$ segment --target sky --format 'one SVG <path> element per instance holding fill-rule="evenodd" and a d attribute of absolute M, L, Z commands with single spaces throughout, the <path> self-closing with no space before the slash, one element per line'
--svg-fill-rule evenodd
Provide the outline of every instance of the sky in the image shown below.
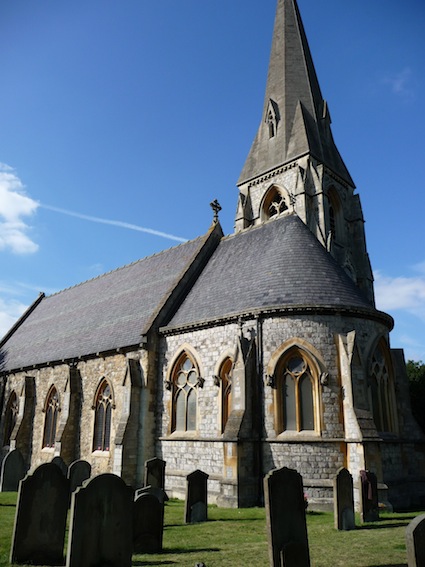
<path fill-rule="evenodd" d="M 0 336 L 4 335 L 40 292 L 51 294 L 205 233 L 214 218 L 209 203 L 216 198 L 221 205 L 220 220 L 226 235 L 232 233 L 238 193 L 236 183 L 261 119 L 276 0 L 75 0 L 66 3 L 55 0 L 2 0 L 0 4 L 0 221 Z M 425 3 L 421 0 L 298 0 L 323 95 L 329 105 L 335 142 L 356 184 L 363 208 L 368 249 L 374 273 L 377 307 L 395 317 L 390 346 L 405 349 L 406 359 L 425 360 L 425 248 L 424 244 L 425 180 L 423 173 L 425 118 L 422 101 L 425 90 Z"/>

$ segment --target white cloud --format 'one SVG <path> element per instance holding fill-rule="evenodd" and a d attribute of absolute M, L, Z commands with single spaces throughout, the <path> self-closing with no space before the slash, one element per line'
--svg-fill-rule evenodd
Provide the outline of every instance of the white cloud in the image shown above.
<path fill-rule="evenodd" d="M 383 81 L 385 83 L 390 85 L 392 92 L 396 95 L 404 98 L 405 99 L 410 99 L 414 97 L 414 91 L 411 85 L 412 71 L 409 67 L 405 67 L 405 68 L 398 72 L 391 75 L 386 76 Z"/>
<path fill-rule="evenodd" d="M 10 249 L 13 253 L 21 254 L 32 253 L 38 251 L 38 246 L 27 234 L 30 228 L 21 218 L 26 217 L 33 215 L 38 207 L 38 203 L 28 196 L 25 192 L 24 186 L 14 170 L 8 165 L 0 163 L 0 250 Z"/>
<path fill-rule="evenodd" d="M 28 306 L 19 301 L 11 299 L 3 300 L 5 299 L 0 298 L 0 339 L 9 331 L 12 326 L 17 320 L 24 312 Z"/>
<path fill-rule="evenodd" d="M 374 273 L 375 279 L 375 291 L 377 308 L 384 311 L 405 310 L 421 319 L 425 320 L 425 276 L 421 276 L 407 277 L 403 276 L 393 277 L 386 276 L 378 271 Z"/>

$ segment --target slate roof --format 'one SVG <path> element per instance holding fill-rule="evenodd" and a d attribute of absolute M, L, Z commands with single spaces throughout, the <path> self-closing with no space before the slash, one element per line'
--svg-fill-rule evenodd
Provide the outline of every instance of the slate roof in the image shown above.
<path fill-rule="evenodd" d="M 144 259 L 42 299 L 35 308 L 0 345 L 0 370 L 8 370 L 98 353 L 139 344 L 159 310 L 197 255 L 208 238 L 208 234 Z"/>
<path fill-rule="evenodd" d="M 294 307 L 309 308 L 339 308 L 358 309 L 371 313 L 379 314 L 359 289 L 297 216 L 293 214 L 277 218 L 261 225 L 222 239 L 203 272 L 166 328 L 167 330 L 259 310 Z"/>

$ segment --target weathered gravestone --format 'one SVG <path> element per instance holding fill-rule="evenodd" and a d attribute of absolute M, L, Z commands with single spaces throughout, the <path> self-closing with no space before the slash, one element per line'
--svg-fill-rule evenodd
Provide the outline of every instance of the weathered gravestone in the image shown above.
<path fill-rule="evenodd" d="M 270 563 L 271 567 L 310 567 L 310 562 L 304 496 L 302 477 L 297 471 L 285 467 L 281 469 L 274 470 L 267 474 L 264 480 L 265 499 Z"/>
<path fill-rule="evenodd" d="M 66 566 L 71 567 L 91 567 L 95 566 L 122 567 L 131 567 L 133 540 L 133 490 L 119 477 L 112 474 L 102 474 L 89 480 L 72 494 L 71 513 Z"/>
<path fill-rule="evenodd" d="M 408 567 L 425 567 L 425 515 L 420 515 L 410 522 L 410 523 L 406 529 L 406 537 L 407 561 Z"/>
<path fill-rule="evenodd" d="M 340 468 L 334 480 L 334 524 L 336 529 L 341 530 L 350 530 L 355 529 L 354 498 L 353 483 L 353 478 L 349 471 L 345 468 Z"/>
<path fill-rule="evenodd" d="M 64 565 L 64 546 L 69 497 L 69 482 L 56 465 L 49 463 L 38 467 L 32 475 L 28 475 L 20 482 L 10 558 L 11 563 L 22 563 L 38 565 Z"/>
<path fill-rule="evenodd" d="M 21 452 L 17 449 L 16 449 L 9 452 L 2 461 L 0 481 L 0 492 L 14 492 L 18 491 L 20 481 L 24 478 L 27 468 Z"/>
<path fill-rule="evenodd" d="M 155 488 L 164 488 L 165 484 L 165 470 L 166 462 L 159 458 L 155 457 L 146 461 L 145 465 L 144 486 L 151 486 Z"/>
<path fill-rule="evenodd" d="M 57 456 L 53 458 L 51 462 L 57 466 L 61 471 L 64 476 L 67 476 L 68 468 L 61 456 Z"/>
<path fill-rule="evenodd" d="M 196 470 L 187 476 L 185 511 L 185 523 L 195 523 L 207 521 L 208 516 L 207 509 L 207 482 L 209 475 L 200 470 Z"/>
<path fill-rule="evenodd" d="M 378 495 L 378 487 L 376 475 L 370 471 L 360 470 L 360 477 L 361 509 L 361 516 L 362 522 L 371 522 L 379 520 Z"/>
<path fill-rule="evenodd" d="M 146 492 L 140 494 L 133 503 L 133 551 L 137 553 L 157 553 L 162 551 L 163 530 L 164 520 L 164 504 L 160 502 L 155 495 Z"/>
<path fill-rule="evenodd" d="M 70 481 L 70 489 L 73 493 L 78 487 L 82 486 L 84 481 L 90 478 L 91 474 L 91 464 L 84 460 L 77 460 L 69 465 L 68 469 L 67 476 Z"/>
<path fill-rule="evenodd" d="M 161 504 L 165 504 L 169 499 L 168 495 L 166 493 L 162 488 L 156 487 L 155 487 L 148 486 L 137 489 L 135 495 L 135 500 L 142 494 L 146 493 L 151 494 L 157 498 Z"/>

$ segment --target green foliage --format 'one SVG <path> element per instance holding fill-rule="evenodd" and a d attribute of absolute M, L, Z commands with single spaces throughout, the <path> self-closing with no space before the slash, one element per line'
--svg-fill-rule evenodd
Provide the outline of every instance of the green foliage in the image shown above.
<path fill-rule="evenodd" d="M 410 393 L 412 412 L 415 418 L 422 429 L 425 433 L 425 364 L 421 361 L 408 360 L 406 366 L 409 383 Z"/>
<path fill-rule="evenodd" d="M 186 567 L 194 565 L 198 562 L 204 562 L 207 567 L 242 567 L 258 565 L 263 566 L 269 565 L 265 512 L 263 508 L 237 509 L 225 509 L 210 505 L 208 512 L 209 518 L 208 522 L 192 525 L 184 524 L 184 502 L 172 500 L 167 505 L 165 511 L 164 548 L 162 554 L 148 554 L 134 555 L 132 565 L 138 567 L 152 565 L 170 565 Z M 405 540 L 405 528 L 416 514 L 382 514 L 379 522 L 360 525 L 357 517 L 357 529 L 349 532 L 340 532 L 335 530 L 332 512 L 307 512 L 308 534 L 312 566 L 317 567 L 371 567 L 387 566 L 407 567 Z M 8 562 L 16 500 L 16 494 L 0 493 L 0 567 L 10 566 Z"/>

